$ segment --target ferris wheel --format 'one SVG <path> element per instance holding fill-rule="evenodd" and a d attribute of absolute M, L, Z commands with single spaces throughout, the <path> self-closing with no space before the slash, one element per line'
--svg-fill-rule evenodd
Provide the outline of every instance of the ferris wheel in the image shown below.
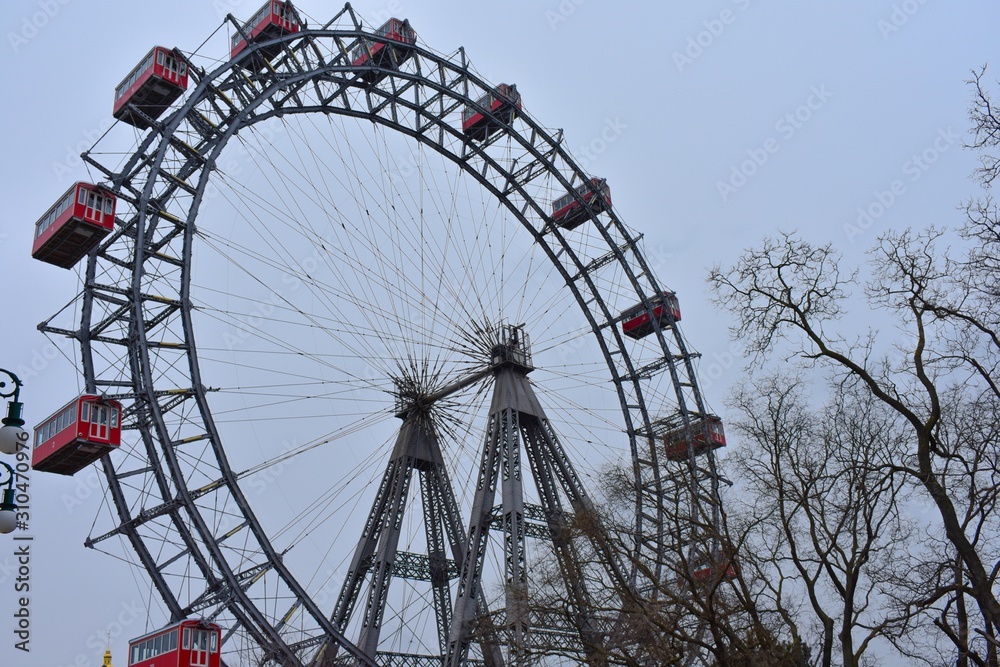
<path fill-rule="evenodd" d="M 711 415 L 699 390 L 676 296 L 659 283 L 641 251 L 641 240 L 617 216 L 608 182 L 583 171 L 566 150 L 561 135 L 530 116 L 515 85 L 486 82 L 463 53 L 440 54 L 423 45 L 408 22 L 394 18 L 373 30 L 347 6 L 328 22 L 312 26 L 288 3 L 272 1 L 246 22 L 227 19 L 232 49 L 221 65 L 203 69 L 197 55 L 157 46 L 120 85 L 113 113 L 136 142 L 126 157 L 98 143 L 84 158 L 99 185 L 79 184 L 48 217 L 46 228 L 101 215 L 102 231 L 73 253 L 38 231 L 36 257 L 69 267 L 87 251 L 78 322 L 46 321 L 42 330 L 79 339 L 87 401 L 109 405 L 123 444 L 98 450 L 110 501 L 86 545 L 127 557 L 148 576 L 170 621 L 200 616 L 220 625 L 223 659 L 235 664 L 496 665 L 590 663 L 615 631 L 613 589 L 655 595 L 656 583 L 726 575 L 718 539 L 720 483 L 713 450 L 725 444 L 719 419 Z M 615 469 L 624 469 L 634 496 L 625 507 L 627 532 L 602 524 L 597 508 Z M 71 213 L 90 197 L 89 213 Z"/>

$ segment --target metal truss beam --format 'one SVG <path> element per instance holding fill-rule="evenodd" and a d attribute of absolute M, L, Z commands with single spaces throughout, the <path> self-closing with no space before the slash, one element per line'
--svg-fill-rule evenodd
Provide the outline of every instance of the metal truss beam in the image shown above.
<path fill-rule="evenodd" d="M 89 261 L 80 330 L 45 329 L 80 341 L 87 391 L 114 380 L 95 368 L 95 359 L 126 362 L 133 379 L 135 427 L 141 432 L 149 464 L 119 475 L 104 459 L 120 523 L 148 571 L 157 564 L 142 543 L 120 482 L 127 474 L 144 475 L 143 493 L 164 503 L 177 496 L 188 511 L 170 515 L 179 539 L 190 551 L 191 567 L 208 581 L 225 580 L 235 596 L 227 608 L 269 655 L 294 665 L 298 655 L 235 582 L 237 575 L 186 488 L 185 472 L 174 450 L 188 442 L 171 429 L 172 411 L 193 397 L 198 405 L 184 414 L 200 430 L 217 457 L 219 474 L 246 520 L 261 553 L 272 562 L 290 597 L 313 619 L 323 640 L 341 643 L 358 662 L 374 664 L 339 633 L 286 568 L 247 503 L 227 462 L 217 428 L 212 420 L 198 366 L 188 291 L 195 217 L 222 149 L 238 130 L 261 120 L 291 112 L 317 111 L 366 118 L 400 131 L 453 159 L 518 216 L 553 262 L 584 311 L 602 352 L 607 356 L 632 445 L 650 450 L 636 453 L 637 480 L 663 486 L 654 443 L 636 442 L 634 435 L 652 421 L 643 396 L 645 380 L 666 369 L 677 390 L 678 412 L 686 424 L 690 413 L 705 411 L 684 342 L 677 331 L 655 331 L 664 361 L 645 359 L 637 371 L 592 274 L 618 260 L 625 280 L 638 294 L 657 294 L 660 289 L 630 235 L 611 210 L 593 228 L 612 251 L 587 263 L 576 256 L 573 243 L 556 228 L 542 241 L 538 221 L 547 219 L 548 201 L 538 201 L 524 187 L 547 172 L 556 188 L 568 189 L 588 175 L 567 155 L 560 132 L 550 132 L 524 114 L 483 142 L 467 141 L 455 123 L 455 112 L 491 88 L 467 64 L 464 51 L 447 58 L 416 45 L 407 64 L 358 95 L 360 72 L 352 69 L 347 51 L 357 39 L 372 39 L 349 6 L 320 29 L 306 29 L 280 39 L 281 53 L 258 75 L 248 75 L 237 60 L 208 73 L 192 68 L 197 85 L 177 112 L 153 125 L 118 171 L 107 170 L 88 154 L 84 158 L 108 178 L 122 203 L 132 208 Z M 447 478 L 442 467 L 432 487 L 440 515 L 429 523 L 444 526 L 445 542 L 457 564 L 481 557 L 467 553 L 465 532 L 455 527 L 457 507 L 440 485 Z M 501 521 L 511 536 L 509 569 L 518 577 L 519 545 L 534 529 L 512 483 Z M 718 517 L 717 471 L 711 454 L 706 462 L 707 477 L 692 475 L 688 480 L 696 520 Z M 157 363 L 175 364 L 186 355 L 191 361 L 191 389 L 162 403 L 153 379 L 162 382 Z M 450 626 L 484 618 L 485 608 L 481 592 L 463 565 L 459 588 L 465 585 Z M 550 473 L 570 499 L 578 481 L 560 462 L 560 453 L 540 444 L 537 455 L 551 459 Z M 93 285 L 98 266 L 131 277 L 132 289 L 123 295 L 112 295 Z M 655 507 L 636 514 L 638 530 L 660 536 L 665 518 Z M 481 505 L 471 521 L 482 534 L 493 528 L 492 501 Z M 181 287 L 161 300 L 147 297 L 145 286 L 154 283 L 174 285 L 180 275 Z M 430 567 L 442 575 L 441 537 L 428 535 Z M 154 575 L 154 583 L 174 616 L 182 610 L 168 584 Z M 663 543 L 647 542 L 646 557 L 657 563 L 663 560 Z M 508 472 L 516 462 L 509 448 L 494 461 Z M 388 586 L 393 560 L 376 558 L 363 565 L 380 564 Z M 489 664 L 501 660 L 488 642 L 483 646 Z M 122 353 L 102 354 L 101 346 L 125 348 Z M 183 333 L 183 337 L 162 336 L 167 332 Z M 445 617 L 444 604 L 434 603 Z"/>

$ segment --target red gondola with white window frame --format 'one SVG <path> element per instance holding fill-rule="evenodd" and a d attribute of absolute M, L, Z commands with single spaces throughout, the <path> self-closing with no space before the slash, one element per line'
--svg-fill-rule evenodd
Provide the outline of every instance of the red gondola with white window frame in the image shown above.
<path fill-rule="evenodd" d="M 722 420 L 716 415 L 707 415 L 703 417 L 696 417 L 691 420 L 690 429 L 692 435 L 691 448 L 695 456 L 700 456 L 708 451 L 727 446 Z M 666 459 L 673 461 L 687 461 L 689 449 L 686 429 L 681 426 L 666 433 L 663 438 Z"/>
<path fill-rule="evenodd" d="M 475 105 L 465 106 L 462 117 L 462 126 L 463 132 L 468 138 L 483 141 L 502 127 L 498 122 L 510 124 L 522 108 L 521 97 L 514 84 L 500 84 L 494 89 L 488 92 L 478 99 Z"/>
<path fill-rule="evenodd" d="M 131 640 L 129 644 L 128 667 L 221 667 L 221 627 L 214 623 L 198 620 L 184 620 L 174 624 Z"/>
<path fill-rule="evenodd" d="M 235 59 L 241 53 L 251 44 L 270 41 L 281 36 L 298 32 L 301 28 L 296 14 L 288 7 L 288 3 L 278 0 L 270 0 L 261 7 L 250 20 L 243 24 L 242 32 L 238 31 L 231 37 L 231 58 Z M 267 62 L 274 58 L 282 49 L 280 43 L 258 48 L 256 52 L 242 61 L 242 65 L 251 71 L 258 72 L 267 67 Z"/>
<path fill-rule="evenodd" d="M 552 223 L 566 229 L 573 229 L 589 219 L 591 214 L 595 214 L 610 208 L 611 202 L 610 189 L 605 178 L 592 178 L 579 186 L 572 192 L 568 193 L 552 202 Z M 577 196 L 583 200 L 582 204 Z"/>
<path fill-rule="evenodd" d="M 32 257 L 63 268 L 71 268 L 101 242 L 114 228 L 116 198 L 111 192 L 103 187 L 83 182 L 77 182 L 35 223 Z"/>
<path fill-rule="evenodd" d="M 35 438 L 32 456 L 32 468 L 37 471 L 68 475 L 74 474 L 107 453 L 119 447 L 121 442 L 121 420 L 122 406 L 118 401 L 104 399 L 98 395 L 82 394 L 35 427 Z"/>
<path fill-rule="evenodd" d="M 695 582 L 705 584 L 714 583 L 720 580 L 731 580 L 736 578 L 739 574 L 739 569 L 738 565 L 734 559 L 723 559 L 718 562 L 712 558 L 693 567 L 691 573 L 692 578 Z"/>
<path fill-rule="evenodd" d="M 678 300 L 675 293 L 665 291 L 650 299 L 651 310 L 641 303 L 622 312 L 620 317 L 624 334 L 635 339 L 639 339 L 654 333 L 654 320 L 661 330 L 682 319 Z"/>
<path fill-rule="evenodd" d="M 116 88 L 113 116 L 140 129 L 147 129 L 150 125 L 149 118 L 154 120 L 164 113 L 186 91 L 188 83 L 187 63 L 172 50 L 161 46 L 156 46 L 140 62 L 133 70 Z"/>
<path fill-rule="evenodd" d="M 412 51 L 411 47 L 416 43 L 417 36 L 407 20 L 391 18 L 374 32 L 382 39 L 369 41 L 361 40 L 352 52 L 352 63 L 354 67 L 373 66 L 384 69 L 371 69 L 362 73 L 361 77 L 367 84 L 376 83 L 389 74 L 386 68 L 394 68 L 408 59 Z"/>

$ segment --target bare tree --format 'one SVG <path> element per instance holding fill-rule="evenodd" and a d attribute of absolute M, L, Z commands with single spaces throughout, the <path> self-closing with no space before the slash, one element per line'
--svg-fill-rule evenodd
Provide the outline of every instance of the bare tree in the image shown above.
<path fill-rule="evenodd" d="M 767 585 L 777 607 L 797 611 L 797 626 L 804 627 L 810 619 L 817 628 L 818 665 L 862 665 L 874 639 L 890 639 L 907 627 L 910 613 L 898 613 L 881 592 L 908 569 L 909 525 L 900 515 L 906 491 L 905 478 L 895 471 L 895 464 L 904 454 L 898 417 L 881 405 L 871 403 L 854 382 L 833 383 L 828 404 L 815 410 L 797 373 L 759 375 L 736 390 L 732 402 L 741 417 L 734 425 L 744 441 L 732 458 L 742 487 L 743 511 L 759 518 L 743 552 L 771 567 Z M 806 600 L 800 609 L 794 602 L 798 595 Z"/>
<path fill-rule="evenodd" d="M 1000 561 L 1000 223 L 988 189 L 1000 172 L 1000 161 L 987 154 L 979 171 L 985 197 L 967 204 L 962 249 L 943 249 L 940 229 L 884 234 L 870 253 L 870 275 L 864 282 L 830 245 L 817 246 L 784 233 L 743 254 L 733 267 L 715 267 L 708 277 L 718 302 L 734 316 L 732 333 L 752 355 L 752 380 L 733 397 L 746 443 L 732 457 L 745 503 L 728 505 L 717 539 L 734 568 L 722 567 L 709 578 L 695 577 L 685 554 L 675 554 L 666 576 L 648 563 L 630 561 L 638 577 L 629 587 L 594 576 L 588 580 L 601 621 L 601 637 L 590 650 L 592 661 L 636 666 L 684 664 L 695 654 L 707 665 L 790 667 L 873 664 L 871 643 L 884 638 L 916 663 L 998 666 L 1000 607 L 996 590 Z M 586 536 L 596 529 L 625 561 L 634 553 L 631 512 L 639 493 L 627 470 L 608 473 L 605 500 L 593 517 L 576 517 L 571 527 L 586 562 Z M 984 152 L 1000 146 L 1000 120 L 982 83 L 985 70 L 973 74 L 973 147 Z M 830 384 L 823 408 L 813 409 L 796 377 L 764 374 L 765 363 L 775 357 L 803 359 L 802 375 L 812 370 Z M 566 593 L 543 584 L 529 601 L 537 613 L 566 611 Z M 932 528 L 918 541 L 904 513 L 919 503 L 932 508 Z M 877 325 L 859 333 L 848 321 L 852 308 Z M 666 515 L 674 515 L 668 498 L 645 499 L 668 504 Z M 589 554 L 596 565 L 603 555 Z"/>
<path fill-rule="evenodd" d="M 973 141 L 967 146 L 978 151 L 981 157 L 981 167 L 977 174 L 985 187 L 989 188 L 1000 173 L 1000 160 L 994 152 L 1000 147 L 1000 109 L 996 109 L 992 103 L 990 91 L 984 84 L 986 70 L 985 66 L 973 72 L 973 78 L 968 82 L 973 89 L 973 99 L 969 113 L 972 124 Z M 996 220 L 995 216 L 991 219 Z"/>
<path fill-rule="evenodd" d="M 734 521 L 735 533 L 726 523 L 719 538 L 730 563 L 716 569 L 703 569 L 704 563 L 687 563 L 688 553 L 671 554 L 669 566 L 663 571 L 636 556 L 633 511 L 637 493 L 650 493 L 649 489 L 637 489 L 630 470 L 616 467 L 605 471 L 603 497 L 594 516 L 575 516 L 570 527 L 585 571 L 593 576 L 588 581 L 592 595 L 590 600 L 602 630 L 602 639 L 591 648 L 590 663 L 602 662 L 640 667 L 675 665 L 763 667 L 808 667 L 809 649 L 800 641 L 792 618 L 785 611 L 772 607 L 763 576 L 769 569 L 762 558 L 738 555 L 752 524 L 741 520 Z M 532 593 L 529 605 L 535 615 L 557 614 L 566 607 L 568 596 L 561 586 L 556 558 L 536 553 L 533 565 L 537 572 L 550 573 Z M 588 548 L 594 530 L 635 573 L 635 580 L 626 586 L 600 578 L 598 566 L 604 556 Z M 558 649 L 557 643 L 539 645 L 547 655 Z M 672 503 L 672 498 L 646 498 L 647 502 Z M 686 515 L 667 507 L 681 522 Z"/>
<path fill-rule="evenodd" d="M 984 152 L 979 173 L 985 191 L 982 199 L 967 204 L 967 221 L 961 232 L 967 243 L 963 250 L 942 249 L 942 230 L 887 232 L 870 252 L 871 279 L 861 284 L 856 267 L 843 271 L 841 257 L 830 245 L 815 246 L 791 234 L 782 234 L 745 253 L 733 267 L 712 269 L 709 280 L 718 302 L 735 316 L 734 336 L 744 340 L 757 361 L 776 353 L 796 355 L 839 373 L 864 387 L 869 399 L 895 414 L 905 426 L 907 447 L 894 463 L 894 470 L 922 490 L 933 505 L 944 538 L 936 549 L 939 559 L 924 583 L 930 587 L 909 604 L 938 609 L 937 626 L 957 648 L 961 663 L 996 666 L 1000 612 L 995 583 L 1000 566 L 997 548 L 997 436 L 995 426 L 1000 396 L 1000 229 L 989 188 L 1000 171 L 1000 161 L 986 152 L 1000 146 L 1000 120 L 982 83 L 985 69 L 973 78 L 973 148 Z M 878 318 L 883 325 L 854 339 L 841 325 L 858 291 L 866 298 L 867 319 Z M 878 331 L 891 333 L 892 351 Z"/>
<path fill-rule="evenodd" d="M 990 488 L 981 481 L 982 466 L 965 467 L 951 460 L 956 456 L 969 457 L 948 447 L 946 432 L 949 404 L 997 400 L 996 355 L 1000 348 L 995 329 L 982 315 L 986 311 L 963 283 L 967 278 L 953 278 L 950 268 L 958 263 L 969 267 L 972 255 L 955 261 L 935 248 L 941 233 L 933 230 L 923 233 L 885 234 L 871 254 L 874 278 L 864 288 L 869 303 L 879 314 L 892 316 L 889 326 L 909 333 L 895 342 L 900 354 L 879 357 L 873 351 L 880 342 L 875 332 L 853 341 L 838 331 L 837 322 L 846 312 L 850 288 L 857 286 L 856 274 L 842 275 L 839 256 L 830 246 L 815 247 L 789 234 L 765 242 L 761 248 L 747 252 L 732 269 L 715 268 L 709 277 L 718 299 L 738 319 L 734 334 L 749 342 L 749 349 L 760 358 L 777 350 L 781 341 L 802 357 L 833 367 L 866 388 L 869 397 L 897 415 L 907 425 L 908 453 L 897 460 L 895 469 L 926 492 L 937 510 L 941 527 L 963 570 L 962 591 L 973 598 L 983 621 L 977 629 L 988 639 L 983 649 L 989 665 L 997 665 L 996 648 L 991 641 L 1000 629 L 1000 607 L 993 587 L 999 562 L 995 551 L 985 550 L 975 527 L 963 518 L 971 504 L 993 511 L 986 498 L 971 498 L 957 487 Z M 970 650 L 955 636 L 960 652 Z"/>

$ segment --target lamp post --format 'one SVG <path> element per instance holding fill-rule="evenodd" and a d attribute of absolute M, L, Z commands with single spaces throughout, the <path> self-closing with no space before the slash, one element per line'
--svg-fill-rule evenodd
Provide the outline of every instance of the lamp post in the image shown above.
<path fill-rule="evenodd" d="M 23 384 L 14 373 L 5 369 L 0 369 L 0 373 L 6 374 L 13 382 L 13 389 L 6 392 L 0 391 L 0 397 L 14 399 L 7 402 L 7 415 L 1 420 L 3 425 L 0 429 L 0 453 L 9 454 L 15 454 L 20 446 L 26 444 L 29 438 L 27 431 L 23 429 L 24 422 L 22 415 L 23 404 L 19 402 L 19 391 Z M 0 381 L 0 389 L 4 388 L 9 384 L 5 381 Z"/>
<path fill-rule="evenodd" d="M 0 488 L 4 487 L 0 496 L 0 533 L 5 534 L 11 533 L 17 526 L 16 517 L 18 507 L 15 502 L 15 495 L 14 482 L 16 473 L 10 465 L 4 462 L 0 461 L 0 466 L 5 469 L 9 478 L 6 482 L 0 483 Z"/>
<path fill-rule="evenodd" d="M 22 410 L 23 404 L 19 402 L 19 393 L 22 383 L 14 373 L 5 369 L 0 369 L 0 372 L 10 377 L 13 383 L 13 390 L 0 392 L 1 398 L 13 398 L 7 404 L 7 415 L 1 420 L 3 425 L 0 429 L 0 451 L 4 454 L 16 454 L 20 445 L 24 446 L 28 442 L 29 434 L 23 427 Z M 1 460 L 0 464 L 7 474 L 8 479 L 0 484 L 0 533 L 4 534 L 11 533 L 16 527 L 17 506 L 15 502 L 15 492 L 14 485 L 16 474 L 13 468 Z M 7 381 L 0 381 L 0 390 L 7 386 Z"/>

